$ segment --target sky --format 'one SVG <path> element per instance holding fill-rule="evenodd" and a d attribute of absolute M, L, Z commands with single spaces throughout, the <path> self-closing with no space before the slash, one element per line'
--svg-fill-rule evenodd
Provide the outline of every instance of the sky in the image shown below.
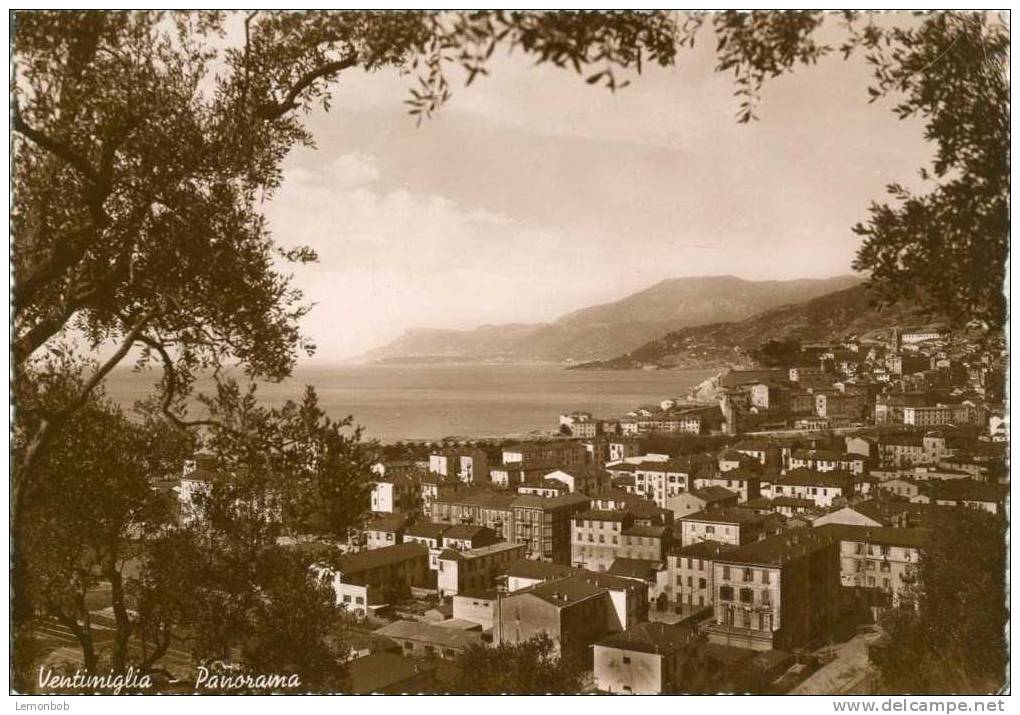
<path fill-rule="evenodd" d="M 730 274 L 749 279 L 786 279 L 849 274 L 858 239 L 851 230 L 891 181 L 916 186 L 917 171 L 932 156 L 919 120 L 898 121 L 888 100 L 868 104 L 868 66 L 861 60 L 832 57 L 765 84 L 756 122 L 738 125 L 732 75 L 714 73 L 714 43 L 706 32 L 694 50 L 682 50 L 675 68 L 650 68 L 617 93 L 588 85 L 572 71 L 534 65 L 519 56 L 494 56 L 490 74 L 465 88 L 454 78 L 452 99 L 434 118 L 417 125 L 404 106 L 413 78 L 392 72 L 344 74 L 336 90 L 332 110 L 308 117 L 318 148 L 297 150 L 286 159 L 283 186 L 264 208 L 279 244 L 312 246 L 320 256 L 316 265 L 286 268 L 314 306 L 302 327 L 319 349 L 313 361 L 336 362 L 385 343 L 414 327 L 468 329 L 482 324 L 548 321 L 577 308 L 618 299 L 671 277 Z"/>

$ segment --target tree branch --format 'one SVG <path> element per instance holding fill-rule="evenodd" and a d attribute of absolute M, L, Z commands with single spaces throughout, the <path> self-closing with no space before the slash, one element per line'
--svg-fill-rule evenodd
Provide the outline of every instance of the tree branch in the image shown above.
<path fill-rule="evenodd" d="M 171 408 L 180 384 L 174 364 L 163 343 L 144 334 L 139 334 L 138 341 L 147 346 L 159 354 L 164 367 L 165 385 L 163 397 L 161 403 L 161 413 L 166 417 L 177 427 L 183 431 L 188 428 L 202 426 L 213 426 L 225 428 L 222 424 L 215 420 L 183 420 L 172 412 Z"/>
<path fill-rule="evenodd" d="M 268 121 L 278 119 L 298 106 L 297 101 L 299 95 L 316 81 L 327 77 L 354 66 L 359 58 L 354 54 L 343 59 L 322 65 L 302 76 L 290 90 L 282 102 L 266 105 L 260 109 L 259 114 Z"/>
<path fill-rule="evenodd" d="M 13 111 L 13 129 L 43 149 L 62 159 L 68 163 L 93 184 L 98 183 L 99 177 L 92 167 L 71 147 L 66 144 L 52 138 L 27 124 L 21 116 L 19 105 L 15 103 Z"/>

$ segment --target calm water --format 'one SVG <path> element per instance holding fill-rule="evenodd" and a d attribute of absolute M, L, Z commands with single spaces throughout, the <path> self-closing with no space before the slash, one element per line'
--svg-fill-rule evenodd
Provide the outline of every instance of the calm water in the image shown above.
<path fill-rule="evenodd" d="M 322 407 L 336 419 L 351 414 L 365 429 L 365 436 L 386 441 L 405 439 L 439 439 L 447 436 L 486 437 L 555 430 L 560 412 L 586 410 L 601 416 L 617 416 L 641 404 L 686 394 L 688 389 L 714 374 L 719 370 L 665 371 L 568 371 L 557 365 L 378 365 L 298 368 L 291 379 L 283 383 L 260 385 L 259 394 L 267 403 L 276 404 L 300 397 L 304 384 L 315 385 Z M 159 376 L 154 372 L 138 374 L 117 370 L 108 377 L 107 394 L 127 407 L 146 395 Z M 199 390 L 210 386 L 199 382 Z"/>

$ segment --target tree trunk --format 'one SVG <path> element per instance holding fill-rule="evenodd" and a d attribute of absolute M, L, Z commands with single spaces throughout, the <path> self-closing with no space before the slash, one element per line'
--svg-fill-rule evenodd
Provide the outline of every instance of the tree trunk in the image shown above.
<path fill-rule="evenodd" d="M 105 568 L 105 574 L 111 585 L 111 594 L 112 606 L 115 618 L 116 630 L 113 647 L 112 666 L 114 672 L 119 673 L 126 670 L 128 658 L 128 648 L 133 627 L 126 605 L 123 585 L 122 574 L 116 569 L 116 557 L 111 554 Z"/>

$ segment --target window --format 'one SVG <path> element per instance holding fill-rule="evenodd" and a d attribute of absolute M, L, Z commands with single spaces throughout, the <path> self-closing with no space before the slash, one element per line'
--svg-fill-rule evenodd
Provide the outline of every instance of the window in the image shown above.
<path fill-rule="evenodd" d="M 699 578 L 698 583 L 698 587 L 702 589 L 706 588 L 707 586 L 707 582 L 705 578 Z"/>
<path fill-rule="evenodd" d="M 682 578 L 684 578 L 680 575 L 679 574 L 676 578 L 676 585 L 681 587 L 682 583 Z"/>
<path fill-rule="evenodd" d="M 744 603 L 750 604 L 754 602 L 754 593 L 752 589 L 748 588 L 742 588 L 739 593 L 741 602 Z"/>
<path fill-rule="evenodd" d="M 723 571 L 722 576 L 724 580 L 729 580 L 730 578 L 730 568 L 727 564 L 723 566 Z"/>
<path fill-rule="evenodd" d="M 889 556 L 891 552 L 891 548 L 887 545 L 883 545 L 880 547 L 881 553 L 884 556 Z"/>
<path fill-rule="evenodd" d="M 855 545 L 855 549 L 854 553 L 860 555 L 864 553 L 864 545 L 861 543 L 856 543 Z"/>
<path fill-rule="evenodd" d="M 688 570 L 692 568 L 692 559 L 688 557 L 686 560 Z"/>
<path fill-rule="evenodd" d="M 688 575 L 687 579 L 687 583 L 688 587 L 693 587 L 693 577 Z"/>
<path fill-rule="evenodd" d="M 888 590 L 890 590 L 891 586 L 891 582 L 889 578 L 883 578 L 883 582 L 882 585 L 883 589 Z"/>
<path fill-rule="evenodd" d="M 583 536 L 582 532 L 577 532 L 577 539 L 578 541 L 582 541 L 583 540 Z"/>
<path fill-rule="evenodd" d="M 883 561 L 880 565 L 880 571 L 888 573 L 891 569 L 890 563 L 887 561 Z"/>
<path fill-rule="evenodd" d="M 867 584 L 869 587 L 873 587 L 876 585 L 876 581 L 875 577 L 871 576 L 870 576 L 868 577 L 867 578 Z"/>
<path fill-rule="evenodd" d="M 618 537 L 615 535 L 613 535 L 612 538 L 612 543 L 614 544 L 618 544 Z"/>
<path fill-rule="evenodd" d="M 715 527 L 713 526 L 706 526 L 704 531 L 708 534 L 714 534 L 715 532 Z"/>
<path fill-rule="evenodd" d="M 703 570 L 704 568 L 704 561 L 701 559 L 699 559 L 698 562 L 698 568 L 699 570 Z"/>
<path fill-rule="evenodd" d="M 763 584 L 770 584 L 770 571 L 766 570 L 762 570 L 761 575 L 761 580 Z"/>
<path fill-rule="evenodd" d="M 627 665 L 631 663 L 631 660 L 629 656 L 623 656 L 622 660 L 623 664 Z"/>
<path fill-rule="evenodd" d="M 720 600 L 725 601 L 733 601 L 733 588 L 729 586 L 720 586 L 719 590 L 719 594 Z"/>
<path fill-rule="evenodd" d="M 364 603 L 364 598 L 360 596 L 359 596 L 355 598 L 355 603 L 359 605 L 363 605 Z"/>
<path fill-rule="evenodd" d="M 599 543 L 605 543 L 605 538 L 603 534 L 599 534 Z"/>
<path fill-rule="evenodd" d="M 745 582 L 753 582 L 753 570 L 749 568 L 743 568 L 743 576 L 742 580 Z"/>

